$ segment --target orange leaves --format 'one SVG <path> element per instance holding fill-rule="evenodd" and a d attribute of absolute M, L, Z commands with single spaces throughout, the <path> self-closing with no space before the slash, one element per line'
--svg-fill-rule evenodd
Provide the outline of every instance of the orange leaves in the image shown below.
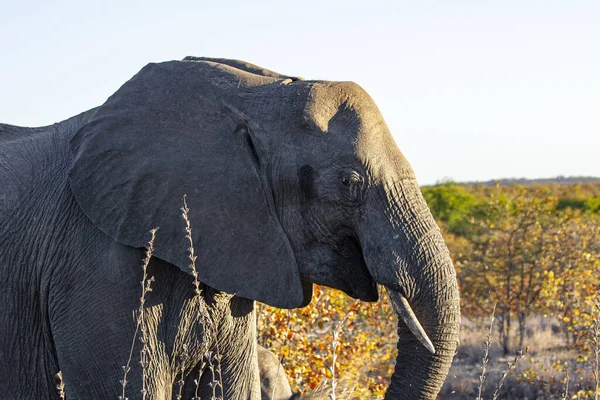
<path fill-rule="evenodd" d="M 308 307 L 295 310 L 282 310 L 260 305 L 258 318 L 259 342 L 269 348 L 283 358 L 283 365 L 294 389 L 308 392 L 329 385 L 332 377 L 331 368 L 333 357 L 332 343 L 334 330 L 338 330 L 338 340 L 335 372 L 338 385 L 354 388 L 353 398 L 362 398 L 374 396 L 383 396 L 393 370 L 396 351 L 396 324 L 387 298 L 378 303 L 370 303 L 358 302 L 336 290 L 315 286 L 313 301 Z"/>

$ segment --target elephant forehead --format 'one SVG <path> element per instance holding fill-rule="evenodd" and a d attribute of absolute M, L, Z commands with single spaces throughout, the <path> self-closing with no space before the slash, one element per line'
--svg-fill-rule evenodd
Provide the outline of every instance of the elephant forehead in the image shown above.
<path fill-rule="evenodd" d="M 399 149 L 390 132 L 385 121 L 373 99 L 358 84 L 351 82 L 317 82 L 312 85 L 304 110 L 305 121 L 323 133 L 339 136 L 348 142 L 352 144 L 354 155 L 362 165 L 367 166 L 372 176 L 378 181 L 391 181 L 415 177 L 410 165 Z"/>
<path fill-rule="evenodd" d="M 365 90 L 357 84 L 353 82 L 315 82 L 311 87 L 304 110 L 304 118 L 307 123 L 317 128 L 322 132 L 329 132 L 336 120 L 345 120 L 347 124 L 351 120 L 356 131 L 368 131 L 370 126 L 379 124 L 383 119 L 375 103 Z"/>

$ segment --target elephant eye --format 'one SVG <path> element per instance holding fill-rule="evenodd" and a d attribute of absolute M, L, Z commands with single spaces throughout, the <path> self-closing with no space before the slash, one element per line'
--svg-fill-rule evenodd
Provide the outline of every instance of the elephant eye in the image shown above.
<path fill-rule="evenodd" d="M 349 177 L 345 177 L 342 179 L 342 183 L 346 186 L 349 187 L 356 183 L 357 182 L 353 179 Z"/>
<path fill-rule="evenodd" d="M 362 180 L 362 178 L 357 172 L 353 171 L 349 174 L 347 174 L 342 177 L 342 182 L 345 186 L 350 187 L 352 186 L 361 184 Z"/>
<path fill-rule="evenodd" d="M 350 197 L 354 198 L 358 198 L 363 182 L 363 177 L 359 173 L 355 171 L 351 171 L 350 173 L 347 173 L 342 176 L 342 183 Z"/>

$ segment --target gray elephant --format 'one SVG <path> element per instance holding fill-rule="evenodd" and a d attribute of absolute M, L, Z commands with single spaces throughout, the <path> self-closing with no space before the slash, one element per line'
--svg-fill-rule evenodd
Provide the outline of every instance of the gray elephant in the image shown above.
<path fill-rule="evenodd" d="M 201 376 L 201 391 L 209 387 L 210 375 L 202 360 L 206 350 L 219 354 L 225 399 L 260 399 L 254 300 L 282 308 L 298 308 L 310 303 L 313 283 L 328 286 L 365 301 L 378 301 L 377 285 L 384 285 L 399 316 L 397 361 L 386 399 L 434 399 L 449 369 L 457 343 L 459 326 L 459 296 L 454 268 L 438 228 L 423 199 L 411 167 L 397 147 L 377 107 L 363 89 L 351 82 L 303 81 L 239 61 L 189 57 L 185 60 L 149 64 L 99 107 L 52 126 L 31 129 L 0 124 L 0 377 L 0 392 L 20 399 L 55 397 L 54 376 L 61 369 L 69 399 L 110 399 L 121 395 L 122 366 L 126 363 L 135 329 L 131 312 L 138 307 L 142 274 L 140 263 L 152 228 L 160 226 L 148 274 L 156 279 L 146 301 L 151 354 L 146 390 L 150 398 L 168 399 L 182 367 L 186 372 L 185 393 L 193 393 L 193 377 Z M 180 209 L 185 194 L 189 206 L 198 275 L 203 284 L 210 330 L 197 312 Z M 138 350 L 134 352 L 127 386 L 129 398 L 142 398 Z"/>
<path fill-rule="evenodd" d="M 292 398 L 293 394 L 288 378 L 278 357 L 272 352 L 260 345 L 257 345 L 259 373 L 261 384 L 261 400 L 282 400 Z"/>

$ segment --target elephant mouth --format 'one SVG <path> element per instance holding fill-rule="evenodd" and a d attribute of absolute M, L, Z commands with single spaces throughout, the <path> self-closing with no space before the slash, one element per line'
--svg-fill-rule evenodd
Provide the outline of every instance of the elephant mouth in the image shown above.
<path fill-rule="evenodd" d="M 346 288 L 342 290 L 348 295 L 353 298 L 359 299 L 363 301 L 374 302 L 379 300 L 379 294 L 377 288 L 377 284 L 368 270 L 366 262 L 358 239 L 352 236 L 346 236 L 343 241 L 342 248 L 342 256 L 343 260 L 340 270 L 340 278 L 346 285 Z"/>

